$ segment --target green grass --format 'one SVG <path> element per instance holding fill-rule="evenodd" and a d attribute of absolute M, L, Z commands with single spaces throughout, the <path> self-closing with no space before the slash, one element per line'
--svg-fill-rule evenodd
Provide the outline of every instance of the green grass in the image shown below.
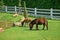
<path fill-rule="evenodd" d="M 18 27 L 17 25 L 16 27 L 11 27 L 5 30 L 4 32 L 0 32 L 0 40 L 60 40 L 60 21 L 57 20 L 48 20 L 48 23 L 49 23 L 49 29 L 47 31 L 45 27 L 45 30 L 42 30 L 42 25 L 39 25 L 39 30 L 35 30 L 35 27 L 33 28 L 33 30 L 29 30 L 29 26 L 26 26 L 26 27 Z M 19 17 L 12 17 L 12 14 L 7 14 L 7 15 L 10 15 L 12 18 L 9 17 L 9 18 L 5 17 L 6 19 L 2 18 L 1 17 L 3 17 L 3 16 L 0 16 L 1 20 L 5 20 L 5 21 L 8 20 L 10 22 L 10 21 L 18 21 L 18 18 L 23 16 L 19 16 Z M 10 19 L 12 19 L 10 20 Z M 3 15 L 3 14 L 2 14 Z M 16 19 L 16 20 L 15 20 Z M 1 24 L 1 23 L 0 23 Z"/>
<path fill-rule="evenodd" d="M 15 14 L 5 13 L 0 13 L 0 27 L 3 27 L 5 29 L 11 27 L 13 22 L 20 21 L 22 16 L 21 15 L 14 17 L 13 15 Z"/>
<path fill-rule="evenodd" d="M 15 14 L 5 13 L 0 13 L 0 20 L 7 21 L 13 21 L 11 22 L 16 21 L 21 20 L 19 19 L 23 16 L 20 15 L 15 17 L 16 16 L 12 16 Z"/>

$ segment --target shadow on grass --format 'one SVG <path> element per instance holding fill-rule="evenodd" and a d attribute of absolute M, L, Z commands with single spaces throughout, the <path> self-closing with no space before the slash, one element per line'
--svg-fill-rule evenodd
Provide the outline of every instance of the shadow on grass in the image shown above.
<path fill-rule="evenodd" d="M 47 31 L 45 28 L 44 30 L 40 29 L 39 30 L 33 29 L 31 30 L 26 28 L 25 30 L 28 31 Z"/>

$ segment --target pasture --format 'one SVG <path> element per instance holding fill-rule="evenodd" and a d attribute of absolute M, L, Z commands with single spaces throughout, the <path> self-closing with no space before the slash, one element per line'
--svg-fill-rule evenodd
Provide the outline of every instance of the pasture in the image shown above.
<path fill-rule="evenodd" d="M 49 22 L 48 26 L 49 26 L 48 30 L 44 29 L 46 30 L 42 30 L 42 25 L 39 25 L 39 30 L 36 30 L 35 27 L 31 30 L 29 30 L 29 26 L 28 25 L 25 27 L 21 27 L 15 26 L 17 27 L 12 27 L 12 23 L 15 21 L 20 21 L 20 18 L 24 17 L 22 16 L 24 15 L 20 15 L 16 17 L 12 16 L 14 14 L 4 13 L 0 13 L 0 27 L 3 27 L 5 29 L 4 32 L 0 32 L 0 40 L 60 40 L 60 21 L 56 20 L 48 20 L 48 24 Z M 31 17 L 30 17 L 30 18 L 34 19 Z M 6 25 L 7 25 L 7 26 L 6 27 Z M 35 25 L 34 24 L 34 26 L 35 26 Z M 7 29 L 6 30 L 6 28 L 7 28 Z"/>

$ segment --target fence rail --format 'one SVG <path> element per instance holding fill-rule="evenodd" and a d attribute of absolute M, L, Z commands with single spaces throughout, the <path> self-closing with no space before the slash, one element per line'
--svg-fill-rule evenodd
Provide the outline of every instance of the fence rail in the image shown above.
<path fill-rule="evenodd" d="M 52 9 L 43 9 L 31 8 L 27 8 L 29 14 L 33 16 L 37 16 L 36 17 L 40 16 L 53 19 L 60 19 L 60 10 L 51 8 Z M 19 11 L 19 7 L 15 6 L 4 6 L 3 11 L 1 7 L 0 8 L 0 12 L 4 12 L 15 13 Z M 24 8 L 22 6 L 21 8 L 21 12 L 23 13 L 24 12 Z"/>

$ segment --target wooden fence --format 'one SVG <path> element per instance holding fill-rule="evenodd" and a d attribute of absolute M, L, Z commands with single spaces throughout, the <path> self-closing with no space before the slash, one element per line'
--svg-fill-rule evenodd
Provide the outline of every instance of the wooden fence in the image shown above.
<path fill-rule="evenodd" d="M 60 19 L 60 10 L 51 8 L 49 9 L 43 9 L 31 8 L 27 8 L 29 14 L 33 16 L 37 16 L 36 17 L 40 16 L 53 19 Z M 0 8 L 0 12 L 4 12 L 15 13 L 19 11 L 19 7 L 15 6 L 4 6 L 3 11 L 1 7 Z M 21 8 L 21 13 L 25 12 L 24 11 L 24 8 L 22 6 Z"/>

